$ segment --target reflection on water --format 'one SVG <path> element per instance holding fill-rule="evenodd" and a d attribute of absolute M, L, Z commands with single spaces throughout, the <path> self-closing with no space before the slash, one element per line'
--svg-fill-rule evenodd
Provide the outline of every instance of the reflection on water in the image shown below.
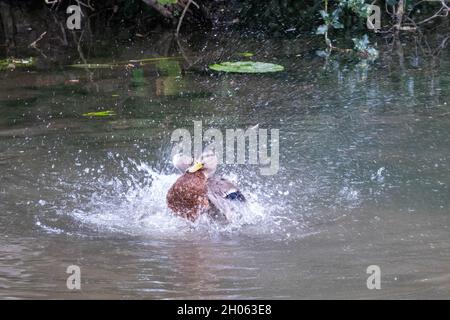
<path fill-rule="evenodd" d="M 325 63 L 303 39 L 288 40 L 272 39 L 257 41 L 248 38 L 229 44 L 228 38 L 212 35 L 194 40 L 171 58 L 100 69 L 66 68 L 42 65 L 35 70 L 7 72 L 0 75 L 0 237 L 0 298 L 392 298 L 448 298 L 450 292 L 449 197 L 449 107 L 450 61 L 446 52 L 434 66 L 405 55 L 400 64 L 390 60 L 392 55 L 372 65 L 334 60 Z M 177 176 L 170 162 L 170 135 L 175 128 L 192 129 L 194 120 L 202 120 L 204 128 L 213 127 L 220 130 L 249 127 L 259 123 L 261 127 L 280 129 L 280 171 L 275 176 L 259 176 L 259 167 L 251 165 L 223 165 L 219 172 L 236 180 L 250 201 L 247 211 L 228 226 L 204 218 L 193 224 L 171 215 L 165 204 L 165 194 Z M 236 52 L 255 52 L 255 59 L 282 64 L 287 71 L 278 74 L 262 75 L 215 74 L 206 69 L 207 63 L 237 59 Z M 111 59 L 119 61 L 161 56 L 156 47 L 138 43 Z M 72 264 L 80 265 L 82 274 L 82 293 L 66 290 L 66 267 Z M 374 263 L 382 269 L 382 291 L 366 289 L 366 268 Z M 82 117 L 84 113 L 111 109 L 117 116 L 98 118 Z M 94 63 L 106 63 L 92 57 Z"/>

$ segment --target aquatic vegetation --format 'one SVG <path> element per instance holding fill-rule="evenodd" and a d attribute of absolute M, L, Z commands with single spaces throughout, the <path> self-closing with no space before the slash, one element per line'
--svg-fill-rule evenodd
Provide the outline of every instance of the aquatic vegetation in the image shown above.
<path fill-rule="evenodd" d="M 14 69 L 16 68 L 27 67 L 35 65 L 36 61 L 33 57 L 28 57 L 30 58 L 23 58 L 19 59 L 13 58 L 1 59 L 0 62 L 0 70 Z"/>
<path fill-rule="evenodd" d="M 176 4 L 178 0 L 157 0 L 157 4 L 158 3 L 162 5 L 172 4 Z"/>
<path fill-rule="evenodd" d="M 284 67 L 280 65 L 270 63 L 247 61 L 238 61 L 234 62 L 224 62 L 210 65 L 209 68 L 215 71 L 229 72 L 234 73 L 261 73 L 276 72 L 283 71 Z"/>
<path fill-rule="evenodd" d="M 254 53 L 248 52 L 241 52 L 237 53 L 239 56 L 246 57 L 250 57 L 254 56 Z"/>
<path fill-rule="evenodd" d="M 341 8 L 339 8 L 335 10 L 330 14 L 324 10 L 320 10 L 320 14 L 324 22 L 325 23 L 321 25 L 316 29 L 316 34 L 322 34 L 326 35 L 331 27 L 332 27 L 336 29 L 340 29 L 344 28 L 344 26 L 339 20 L 340 15 L 342 11 Z"/>
<path fill-rule="evenodd" d="M 340 20 L 345 18 L 344 12 L 350 12 L 354 14 L 359 18 L 363 19 L 367 19 L 371 11 L 371 7 L 362 0 L 339 0 L 336 5 L 335 9 L 329 13 L 329 5 L 328 0 L 324 0 L 324 9 L 319 12 L 324 23 L 317 28 L 316 34 L 323 35 L 327 48 L 328 54 L 323 54 L 324 51 L 319 51 L 319 56 L 328 56 L 331 51 L 335 51 L 343 53 L 351 53 L 356 52 L 358 56 L 364 59 L 375 60 L 378 56 L 378 52 L 374 47 L 370 45 L 368 36 L 365 34 L 360 38 L 353 38 L 354 45 L 354 49 L 342 48 L 334 46 L 332 41 L 329 37 L 329 32 L 333 29 L 343 29 L 344 25 Z"/>
<path fill-rule="evenodd" d="M 135 59 L 131 59 L 127 61 L 119 62 L 119 64 L 122 63 L 127 63 L 146 62 L 156 62 L 170 60 L 180 60 L 181 58 L 182 57 L 175 56 L 171 56 L 169 57 L 155 57 L 151 58 Z"/>
<path fill-rule="evenodd" d="M 136 69 L 132 70 L 131 75 L 131 82 L 133 86 L 137 87 L 141 87 L 145 85 L 145 79 L 144 70 L 139 68 L 140 69 Z"/>
<path fill-rule="evenodd" d="M 182 71 L 179 61 L 162 60 L 155 63 L 159 73 L 170 76 L 174 77 L 179 76 L 181 75 Z"/>
<path fill-rule="evenodd" d="M 177 95 L 181 93 L 185 87 L 185 81 L 182 76 L 182 68 L 179 61 L 169 60 L 161 60 L 156 63 L 156 67 L 158 72 L 158 77 L 155 82 L 156 86 L 156 92 L 155 92 L 157 96 L 166 96 Z"/>
<path fill-rule="evenodd" d="M 115 112 L 110 110 L 105 110 L 107 111 L 102 111 L 94 112 L 84 113 L 83 116 L 86 117 L 102 117 L 113 116 L 117 114 Z"/>
<path fill-rule="evenodd" d="M 155 58 L 132 59 L 126 61 L 122 61 L 111 63 L 94 63 L 76 64 L 72 64 L 67 66 L 72 68 L 91 69 L 111 69 L 119 67 L 125 67 L 134 66 L 133 64 L 137 63 L 141 66 L 150 63 L 157 63 L 162 61 L 175 60 L 181 59 L 178 57 L 153 57 Z"/>
<path fill-rule="evenodd" d="M 113 68 L 119 66 L 116 64 L 75 64 L 67 66 L 73 68 L 92 69 L 104 69 Z"/>

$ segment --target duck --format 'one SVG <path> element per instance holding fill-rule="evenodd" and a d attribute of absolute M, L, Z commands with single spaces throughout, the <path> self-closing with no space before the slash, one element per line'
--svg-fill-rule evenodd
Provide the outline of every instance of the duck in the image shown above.
<path fill-rule="evenodd" d="M 209 150 L 202 153 L 198 160 L 193 161 L 192 157 L 186 155 L 178 154 L 174 155 L 172 160 L 174 167 L 178 169 L 182 174 L 171 187 L 168 192 L 166 198 L 169 209 L 176 214 L 185 218 L 193 222 L 199 218 L 199 216 L 205 213 L 216 219 L 224 218 L 226 222 L 231 222 L 231 213 L 235 204 L 242 204 L 246 202 L 246 198 L 237 187 L 236 185 L 227 179 L 215 176 L 218 163 L 217 157 L 214 152 Z"/>

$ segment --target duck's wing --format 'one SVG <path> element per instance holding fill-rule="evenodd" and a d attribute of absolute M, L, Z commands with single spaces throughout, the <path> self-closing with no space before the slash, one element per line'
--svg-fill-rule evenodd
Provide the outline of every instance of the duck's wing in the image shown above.
<path fill-rule="evenodd" d="M 236 186 L 230 181 L 226 179 L 222 178 L 218 178 L 214 177 L 215 178 L 208 179 L 208 194 L 218 199 L 227 200 L 233 200 L 238 201 L 245 202 L 246 200 L 244 196 Z"/>
<path fill-rule="evenodd" d="M 218 178 L 215 177 L 208 179 L 208 189 L 207 193 L 209 201 L 212 205 L 211 207 L 215 209 L 214 214 L 216 216 L 220 214 L 224 216 L 228 222 L 232 221 L 233 212 L 239 211 L 239 205 L 246 202 L 245 197 L 233 183 L 223 178 Z"/>

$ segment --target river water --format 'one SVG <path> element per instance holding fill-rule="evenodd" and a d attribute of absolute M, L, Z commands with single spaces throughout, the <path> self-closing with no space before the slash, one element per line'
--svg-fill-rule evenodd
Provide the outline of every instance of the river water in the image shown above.
<path fill-rule="evenodd" d="M 188 40 L 143 41 L 105 53 L 95 49 L 85 55 L 91 63 L 121 62 L 119 67 L 95 69 L 67 67 L 79 60 L 76 52 L 53 64 L 40 57 L 36 68 L 0 72 L 0 298 L 118 298 L 122 299 L 225 298 L 306 298 L 368 298 L 450 298 L 450 134 L 450 61 L 449 48 L 434 58 L 426 57 L 409 44 L 382 55 L 375 63 L 319 58 L 310 38 L 280 39 L 247 36 L 236 40 L 230 35 L 207 34 Z M 165 194 L 178 175 L 170 161 L 172 131 L 181 127 L 193 131 L 193 121 L 202 121 L 203 128 L 229 129 L 258 127 L 279 130 L 280 169 L 275 175 L 261 176 L 259 165 L 220 165 L 219 172 L 237 182 L 249 201 L 249 207 L 228 226 L 203 218 L 193 224 L 171 215 L 165 204 Z M 208 63 L 241 59 L 240 52 L 253 52 L 253 60 L 282 64 L 286 71 L 267 75 L 221 74 L 207 70 Z M 66 269 L 73 264 L 81 268 L 81 290 L 68 290 Z M 381 289 L 367 289 L 368 267 L 374 265 L 381 269 Z M 132 66 L 124 67 L 123 61 L 171 56 Z M 101 117 L 83 117 L 83 113 L 110 110 L 116 115 Z"/>

